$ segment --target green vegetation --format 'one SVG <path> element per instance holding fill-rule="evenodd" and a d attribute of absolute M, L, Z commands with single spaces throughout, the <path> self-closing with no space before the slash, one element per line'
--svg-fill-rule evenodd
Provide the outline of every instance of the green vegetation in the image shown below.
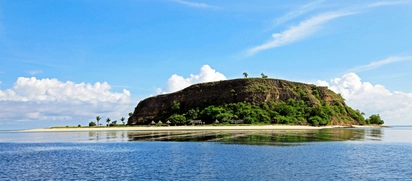
<path fill-rule="evenodd" d="M 89 123 L 89 127 L 92 127 L 96 126 L 96 123 L 92 121 L 92 122 Z"/>
<path fill-rule="evenodd" d="M 173 107 L 172 105 L 172 110 L 177 111 L 181 110 L 180 109 L 180 103 L 178 102 L 174 102 Z"/>
<path fill-rule="evenodd" d="M 119 120 L 121 120 L 123 125 L 125 125 L 124 120 L 125 122 L 125 118 L 124 117 L 120 117 L 122 118 Z"/>
<path fill-rule="evenodd" d="M 173 125 L 182 125 L 189 124 L 190 120 L 201 120 L 207 124 L 213 124 L 217 120 L 222 124 L 229 124 L 231 120 L 243 120 L 243 123 L 248 124 L 279 124 L 302 125 L 306 125 L 321 126 L 330 124 L 332 120 L 347 120 L 346 124 L 353 124 L 349 121 L 357 120 L 361 125 L 368 124 L 383 124 L 383 122 L 379 116 L 373 115 L 366 121 L 362 114 L 359 110 L 353 110 L 352 108 L 338 104 L 334 105 L 329 105 L 324 102 L 319 106 L 314 106 L 308 101 L 290 99 L 285 102 L 276 102 L 272 101 L 268 102 L 263 102 L 259 105 L 255 105 L 245 102 L 231 103 L 220 105 L 212 105 L 201 107 L 193 107 L 187 110 L 180 109 L 180 103 L 174 103 L 169 113 L 170 117 L 166 114 L 160 115 L 152 120 L 170 120 Z"/>
<path fill-rule="evenodd" d="M 384 121 L 381 119 L 379 114 L 375 115 L 372 115 L 367 119 L 366 120 L 367 123 L 371 124 L 375 124 L 379 125 L 384 124 Z"/>
<path fill-rule="evenodd" d="M 110 127 L 118 125 L 117 124 L 117 120 L 113 121 L 109 124 Z"/>
<path fill-rule="evenodd" d="M 106 126 L 108 127 L 111 120 L 112 119 L 108 118 L 106 119 L 107 125 Z"/>
<path fill-rule="evenodd" d="M 122 126 L 126 126 L 124 120 L 125 122 L 125 118 L 123 117 L 121 117 L 122 124 L 117 124 L 117 120 L 111 121 L 111 118 L 107 118 L 106 121 L 107 124 L 106 125 L 107 127 L 111 127 L 115 126 L 119 127 Z M 97 122 L 92 121 L 90 122 L 89 122 L 88 126 L 91 127 L 95 127 L 100 125 L 95 123 Z M 96 116 L 96 121 L 99 122 L 97 121 L 101 120 L 101 118 L 100 116 Z M 129 113 L 130 117 L 132 114 L 133 113 Z M 81 127 L 81 125 L 78 125 L 78 127 Z"/>
<path fill-rule="evenodd" d="M 247 78 L 248 77 L 248 73 L 246 72 L 243 73 L 244 78 Z"/>
<path fill-rule="evenodd" d="M 262 78 L 266 79 L 267 78 L 269 77 L 263 73 L 261 73 Z"/>
<path fill-rule="evenodd" d="M 186 118 L 185 115 L 175 114 L 174 114 L 170 116 L 169 119 L 171 122 L 171 124 L 178 125 L 183 125 L 188 123 Z"/>
<path fill-rule="evenodd" d="M 100 116 L 96 116 L 97 126 L 99 126 L 99 122 L 101 119 L 101 117 Z"/>

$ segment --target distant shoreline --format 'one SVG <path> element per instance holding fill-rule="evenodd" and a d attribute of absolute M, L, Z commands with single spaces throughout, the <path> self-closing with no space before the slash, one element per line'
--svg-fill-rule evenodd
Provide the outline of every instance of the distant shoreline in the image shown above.
<path fill-rule="evenodd" d="M 165 126 L 137 127 L 91 127 L 93 128 L 88 127 L 72 128 L 74 127 L 68 128 L 44 128 L 24 130 L 19 132 L 65 132 L 86 131 L 195 131 L 218 130 L 317 130 L 321 129 L 344 128 L 384 128 L 387 126 L 379 126 L 375 125 L 361 126 L 355 125 L 351 127 L 347 126 L 324 126 L 318 127 L 310 126 L 276 125 L 256 125 L 252 126 L 171 126 L 167 127 Z"/>

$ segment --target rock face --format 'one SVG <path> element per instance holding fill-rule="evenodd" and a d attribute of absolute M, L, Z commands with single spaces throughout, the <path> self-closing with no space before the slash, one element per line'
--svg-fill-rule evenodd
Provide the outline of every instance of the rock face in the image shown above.
<path fill-rule="evenodd" d="M 345 105 L 343 98 L 326 87 L 316 86 L 311 84 L 307 84 L 276 79 L 248 78 L 230 80 L 195 84 L 180 91 L 148 98 L 139 102 L 132 115 L 128 121 L 128 125 L 143 124 L 147 123 L 154 119 L 157 119 L 159 115 L 167 115 L 172 106 L 178 102 L 180 105 L 180 109 L 211 105 L 220 105 L 229 103 L 246 102 L 258 105 L 263 102 L 272 101 L 278 102 L 290 99 L 304 100 L 314 106 L 320 105 L 322 101 L 330 105 Z"/>

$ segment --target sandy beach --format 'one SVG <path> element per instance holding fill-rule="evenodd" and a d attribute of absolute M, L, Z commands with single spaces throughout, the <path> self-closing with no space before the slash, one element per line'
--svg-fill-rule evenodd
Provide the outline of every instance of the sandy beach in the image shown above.
<path fill-rule="evenodd" d="M 320 127 L 306 126 L 302 126 L 280 125 L 263 125 L 261 126 L 185 126 L 155 127 L 157 126 L 149 127 L 108 127 L 90 128 L 86 127 L 82 128 L 43 128 L 37 129 L 23 130 L 23 132 L 57 132 L 72 131 L 70 132 L 77 131 L 174 131 L 197 130 L 311 130 L 324 129 L 337 128 L 341 128 L 344 126 L 324 126 Z"/>

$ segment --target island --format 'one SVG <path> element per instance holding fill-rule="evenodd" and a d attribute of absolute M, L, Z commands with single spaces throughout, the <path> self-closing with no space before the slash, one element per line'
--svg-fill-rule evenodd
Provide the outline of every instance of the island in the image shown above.
<path fill-rule="evenodd" d="M 372 115 L 368 118 L 364 118 L 364 113 L 359 110 L 356 110 L 347 105 L 343 97 L 324 86 L 318 86 L 310 84 L 277 79 L 273 79 L 265 77 L 259 78 L 243 78 L 228 80 L 195 84 L 176 92 L 149 97 L 139 102 L 134 111 L 128 119 L 127 125 L 131 126 L 136 125 L 150 125 L 165 124 L 173 126 L 186 125 L 229 125 L 234 124 L 267 125 L 277 125 L 326 126 L 342 126 L 365 125 L 374 124 L 379 125 L 384 123 L 378 115 Z"/>

